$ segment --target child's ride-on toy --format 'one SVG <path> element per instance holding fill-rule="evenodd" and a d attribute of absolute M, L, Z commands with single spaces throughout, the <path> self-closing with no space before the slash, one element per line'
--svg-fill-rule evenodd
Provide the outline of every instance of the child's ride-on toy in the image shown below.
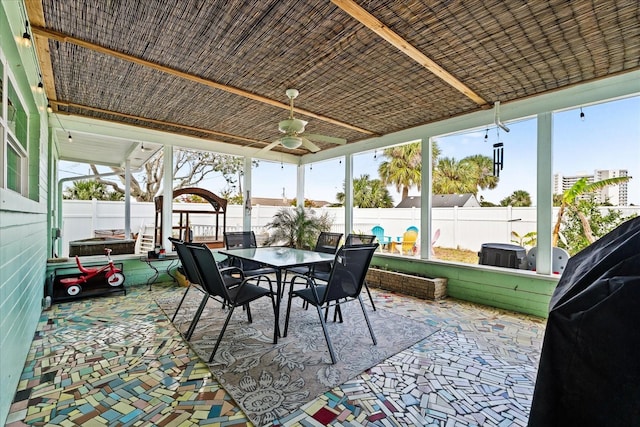
<path fill-rule="evenodd" d="M 82 292 L 82 284 L 104 272 L 105 279 L 110 286 L 115 287 L 122 285 L 125 281 L 125 277 L 121 270 L 115 266 L 110 256 L 112 250 L 108 248 L 105 248 L 105 253 L 108 260 L 108 264 L 101 267 L 89 268 L 83 267 L 78 256 L 76 254 L 76 261 L 78 268 L 83 274 L 78 277 L 64 278 L 59 281 L 65 288 L 68 295 L 75 296 Z"/>

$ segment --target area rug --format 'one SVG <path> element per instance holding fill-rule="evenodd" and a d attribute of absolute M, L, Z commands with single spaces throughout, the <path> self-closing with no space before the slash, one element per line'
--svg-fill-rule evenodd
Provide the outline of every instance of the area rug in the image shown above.
<path fill-rule="evenodd" d="M 315 307 L 304 310 L 300 301 L 294 300 L 288 334 L 273 345 L 273 312 L 268 297 L 251 303 L 253 323 L 248 323 L 246 313 L 240 308 L 235 310 L 213 362 L 208 366 L 221 384 L 232 396 L 255 425 L 261 426 L 283 418 L 324 392 L 354 377 L 434 333 L 437 329 L 426 324 L 380 309 L 374 312 L 369 305 L 365 304 L 378 343 L 374 346 L 358 301 L 344 304 L 342 308 L 344 323 L 332 322 L 332 312 L 327 327 L 338 361 L 333 366 Z M 227 313 L 218 302 L 210 299 L 191 340 L 191 345 L 204 361 L 208 360 Z M 181 332 L 185 333 L 203 294 L 191 289 L 174 323 Z M 183 292 L 173 292 L 156 299 L 159 305 L 171 318 Z M 284 297 L 281 309 L 281 327 L 283 327 L 287 301 Z"/>

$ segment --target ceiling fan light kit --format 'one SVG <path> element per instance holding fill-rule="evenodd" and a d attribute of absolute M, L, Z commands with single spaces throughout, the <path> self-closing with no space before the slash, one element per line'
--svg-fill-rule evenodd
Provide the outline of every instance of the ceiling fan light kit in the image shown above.
<path fill-rule="evenodd" d="M 280 138 L 280 142 L 283 147 L 290 149 L 295 149 L 301 146 L 302 144 L 302 138 L 294 136 L 285 136 Z"/>

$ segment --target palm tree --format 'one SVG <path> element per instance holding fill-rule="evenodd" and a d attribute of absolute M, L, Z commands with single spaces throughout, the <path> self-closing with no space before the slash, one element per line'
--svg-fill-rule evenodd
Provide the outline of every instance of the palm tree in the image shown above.
<path fill-rule="evenodd" d="M 109 192 L 104 184 L 95 180 L 81 180 L 77 181 L 74 181 L 72 187 L 65 190 L 63 195 L 65 199 L 84 200 L 90 200 L 94 199 L 101 200 L 107 200 L 116 201 L 123 200 L 124 194 L 117 191 Z"/>
<path fill-rule="evenodd" d="M 384 150 L 383 155 L 390 160 L 381 163 L 378 169 L 379 175 L 384 185 L 395 185 L 397 191 L 402 191 L 402 199 L 407 198 L 410 187 L 415 186 L 420 190 L 421 184 L 421 169 L 422 165 L 421 146 L 421 142 L 416 142 L 393 147 Z"/>
<path fill-rule="evenodd" d="M 476 180 L 476 185 L 481 189 L 493 189 L 497 187 L 499 178 L 493 175 L 493 160 L 487 156 L 476 154 L 477 155 L 468 156 L 464 158 L 459 162 L 463 163 L 467 163 L 474 169 L 473 174 Z M 476 194 L 477 190 L 473 193 Z"/>
<path fill-rule="evenodd" d="M 393 201 L 386 186 L 378 179 L 370 179 L 370 175 L 366 174 L 353 180 L 353 206 L 363 208 L 388 208 L 393 207 Z M 345 200 L 345 194 L 344 191 L 336 194 L 336 197 L 339 203 L 344 204 Z"/>
<path fill-rule="evenodd" d="M 301 207 L 294 208 L 281 208 L 274 216 L 271 222 L 266 224 L 266 228 L 272 230 L 269 237 L 265 242 L 266 245 L 279 244 L 283 244 L 291 247 L 309 249 L 314 246 L 320 233 L 331 229 L 332 221 L 326 212 L 316 217 L 315 211 Z"/>
<path fill-rule="evenodd" d="M 474 177 L 475 168 L 469 163 L 457 162 L 454 158 L 445 157 L 438 160 L 437 165 L 433 173 L 433 179 L 432 190 L 434 194 L 453 194 L 470 193 L 477 194 L 478 189 L 477 182 Z"/>
<path fill-rule="evenodd" d="M 509 196 L 501 200 L 500 203 L 501 206 L 525 207 L 529 207 L 532 204 L 530 195 L 527 191 L 523 190 L 516 190 Z"/>
<path fill-rule="evenodd" d="M 588 219 L 584 213 L 578 209 L 578 202 L 581 196 L 598 190 L 611 185 L 616 185 L 629 181 L 632 177 L 627 176 L 623 177 L 610 178 L 590 183 L 589 183 L 586 177 L 581 178 L 562 194 L 562 201 L 557 215 L 557 219 L 552 234 L 552 246 L 557 246 L 563 217 L 566 210 L 570 210 L 576 214 L 580 220 L 584 234 L 589 244 L 593 243 L 595 239 Z"/>

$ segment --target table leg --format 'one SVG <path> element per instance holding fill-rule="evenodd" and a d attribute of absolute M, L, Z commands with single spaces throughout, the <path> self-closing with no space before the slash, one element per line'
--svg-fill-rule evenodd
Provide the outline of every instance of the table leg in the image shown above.
<path fill-rule="evenodd" d="M 276 268 L 275 270 L 277 287 L 276 298 L 275 322 L 274 335 L 274 339 L 273 343 L 277 345 L 277 340 L 280 335 L 279 320 L 280 306 L 281 302 L 282 280 L 282 273 L 280 269 Z"/>
<path fill-rule="evenodd" d="M 149 290 L 150 291 L 151 291 L 151 287 L 152 285 L 158 277 L 159 276 L 159 272 L 157 268 L 154 266 L 152 262 L 147 262 L 147 264 L 150 268 L 154 270 L 154 272 L 152 276 L 148 279 L 147 283 Z"/>
<path fill-rule="evenodd" d="M 171 260 L 171 261 L 167 267 L 166 272 L 167 270 L 167 273 L 172 279 L 174 283 L 177 282 L 177 279 L 175 275 L 171 273 L 171 269 L 175 266 L 177 267 L 179 264 L 179 260 Z"/>

